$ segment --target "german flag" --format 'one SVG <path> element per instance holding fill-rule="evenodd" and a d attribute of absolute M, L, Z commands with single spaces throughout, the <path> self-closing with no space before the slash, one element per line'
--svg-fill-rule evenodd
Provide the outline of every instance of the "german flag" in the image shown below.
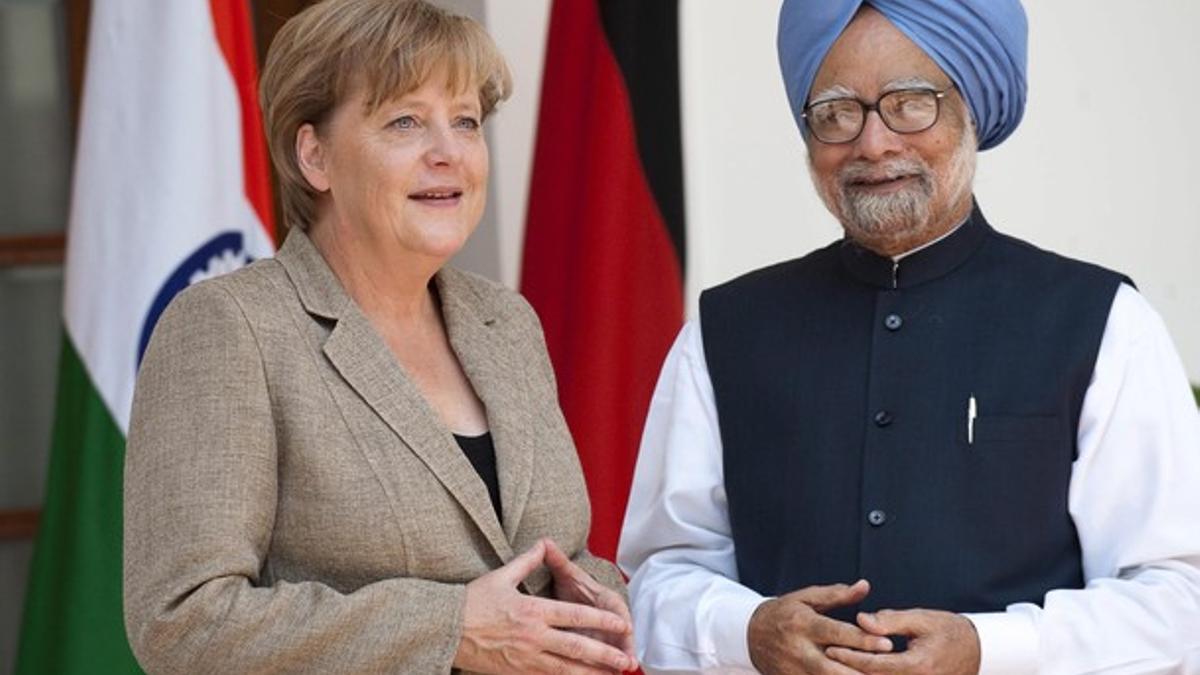
<path fill-rule="evenodd" d="M 551 11 L 520 288 L 540 315 L 557 377 L 562 407 L 576 442 L 588 484 L 593 511 L 590 548 L 611 560 L 615 553 L 644 419 L 661 363 L 682 323 L 685 244 L 679 73 L 677 0 L 555 0 Z"/>

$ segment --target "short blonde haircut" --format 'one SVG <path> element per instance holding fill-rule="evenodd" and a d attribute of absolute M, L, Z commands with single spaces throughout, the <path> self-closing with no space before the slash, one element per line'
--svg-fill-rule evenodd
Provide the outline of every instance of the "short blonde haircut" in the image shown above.
<path fill-rule="evenodd" d="M 450 89 L 459 92 L 477 85 L 484 119 L 510 94 L 512 85 L 510 71 L 494 43 L 478 23 L 467 17 L 451 14 L 423 0 L 324 0 L 296 15 L 281 28 L 271 43 L 261 78 L 260 95 L 269 150 L 279 178 L 284 223 L 307 230 L 315 218 L 316 194 L 300 171 L 295 150 L 296 133 L 305 122 L 320 126 L 337 106 L 363 87 L 369 111 L 389 100 L 420 87 L 435 69 L 445 68 Z"/>

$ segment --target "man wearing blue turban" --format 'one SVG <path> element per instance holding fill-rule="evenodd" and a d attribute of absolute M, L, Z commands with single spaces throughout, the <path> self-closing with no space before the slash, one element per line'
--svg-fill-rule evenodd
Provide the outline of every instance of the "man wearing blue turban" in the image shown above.
<path fill-rule="evenodd" d="M 1026 96 L 1026 19 L 1019 0 L 784 0 L 777 47 L 788 97 L 805 142 L 816 190 L 844 228 L 844 238 L 809 255 L 747 274 L 702 294 L 699 321 L 687 323 L 668 356 L 648 416 L 617 560 L 628 574 L 640 660 L 647 672 L 890 673 L 1200 673 L 1200 442 L 1200 421 L 1178 356 L 1157 314 L 1121 274 L 1044 251 L 992 229 L 972 197 L 976 153 L 1005 141 L 1021 122 Z"/>

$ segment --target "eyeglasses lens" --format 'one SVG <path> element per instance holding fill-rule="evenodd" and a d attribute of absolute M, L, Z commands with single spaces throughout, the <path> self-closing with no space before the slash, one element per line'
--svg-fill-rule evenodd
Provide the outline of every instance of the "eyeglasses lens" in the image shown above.
<path fill-rule="evenodd" d="M 936 119 L 938 103 L 935 92 L 919 90 L 903 90 L 889 93 L 881 98 L 877 104 L 881 115 L 889 128 L 898 133 L 914 133 L 930 128 Z"/>
<path fill-rule="evenodd" d="M 868 109 L 877 109 L 885 125 L 894 132 L 903 134 L 916 133 L 930 128 L 937 121 L 939 101 L 937 91 L 922 90 L 901 90 L 890 92 L 881 97 L 874 106 L 869 106 L 856 99 L 850 98 L 833 99 L 814 104 L 807 112 L 806 119 L 812 133 L 821 141 L 827 143 L 844 143 L 852 141 L 861 133 Z"/>

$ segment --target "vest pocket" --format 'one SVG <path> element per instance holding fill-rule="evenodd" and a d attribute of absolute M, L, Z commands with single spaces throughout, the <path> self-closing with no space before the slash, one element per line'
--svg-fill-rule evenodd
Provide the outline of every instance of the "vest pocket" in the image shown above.
<path fill-rule="evenodd" d="M 974 444 L 1003 443 L 1034 443 L 1063 440 L 1067 430 L 1062 418 L 1058 416 L 1024 416 L 990 415 L 977 417 L 974 422 L 973 437 Z M 965 421 L 958 432 L 959 442 L 967 444 L 967 432 Z"/>

